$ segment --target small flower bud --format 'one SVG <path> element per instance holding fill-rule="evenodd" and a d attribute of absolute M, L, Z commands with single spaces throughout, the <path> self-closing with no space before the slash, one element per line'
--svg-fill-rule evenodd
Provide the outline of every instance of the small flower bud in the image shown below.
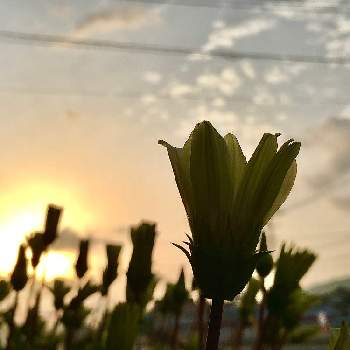
<path fill-rule="evenodd" d="M 107 295 L 110 286 L 117 277 L 118 261 L 119 254 L 121 250 L 121 246 L 117 245 L 111 245 L 107 244 L 106 247 L 107 261 L 107 265 L 105 270 L 103 274 L 103 278 L 101 291 L 102 295 Z"/>
<path fill-rule="evenodd" d="M 31 262 L 34 269 L 36 268 L 40 261 L 41 256 L 44 251 L 45 251 L 46 247 L 44 243 L 43 234 L 44 233 L 36 232 L 31 235 L 28 240 L 28 244 L 31 249 L 32 253 Z"/>
<path fill-rule="evenodd" d="M 43 235 L 43 239 L 45 246 L 47 246 L 54 242 L 57 236 L 57 229 L 60 218 L 62 212 L 62 208 L 60 208 L 51 204 L 48 207 L 46 220 L 45 229 Z"/>
<path fill-rule="evenodd" d="M 18 254 L 17 261 L 11 276 L 11 283 L 14 290 L 18 292 L 22 290 L 25 286 L 28 280 L 27 269 L 27 262 L 25 254 L 26 249 L 25 245 L 22 244 L 19 248 Z"/>
<path fill-rule="evenodd" d="M 273 259 L 270 253 L 267 248 L 266 237 L 265 232 L 262 232 L 259 251 L 259 256 L 256 268 L 257 273 L 258 272 L 259 276 L 263 278 L 267 277 L 270 273 L 273 267 Z"/>
<path fill-rule="evenodd" d="M 81 240 L 80 242 L 79 251 L 79 255 L 76 264 L 76 272 L 77 276 L 81 279 L 84 276 L 88 269 L 88 262 L 87 264 L 88 259 L 89 241 L 90 240 Z"/>
<path fill-rule="evenodd" d="M 58 310 L 63 309 L 64 305 L 64 298 L 66 294 L 70 291 L 70 288 L 66 285 L 64 281 L 59 279 L 55 279 L 53 286 L 50 289 L 54 297 L 54 303 L 56 310 Z"/>
<path fill-rule="evenodd" d="M 131 228 L 131 238 L 133 246 L 133 251 L 129 266 L 127 273 L 127 280 L 126 297 L 128 302 L 134 302 L 143 305 L 146 301 L 144 300 L 151 282 L 152 282 L 153 276 L 151 269 L 152 267 L 152 256 L 156 232 L 155 225 L 143 222 L 139 226 Z"/>

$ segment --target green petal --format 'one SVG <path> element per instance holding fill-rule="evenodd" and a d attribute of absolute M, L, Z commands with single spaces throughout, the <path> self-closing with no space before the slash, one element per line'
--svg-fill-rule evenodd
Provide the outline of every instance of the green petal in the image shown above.
<path fill-rule="evenodd" d="M 277 151 L 277 135 L 265 133 L 249 161 L 246 167 L 246 170 L 238 192 L 234 207 L 234 212 L 236 212 L 238 216 L 238 226 L 237 231 L 245 235 L 244 229 L 248 223 L 252 224 L 255 219 L 255 214 L 254 212 L 259 191 L 265 179 L 266 171 L 269 167 L 271 162 Z"/>
<path fill-rule="evenodd" d="M 233 134 L 229 133 L 224 137 L 227 147 L 229 154 L 231 175 L 233 179 L 233 186 L 234 196 L 236 196 L 242 179 L 244 174 L 245 168 L 247 163 L 244 155 L 237 139 Z"/>
<path fill-rule="evenodd" d="M 229 156 L 224 138 L 215 129 L 209 122 L 205 121 L 196 125 L 192 135 L 191 149 L 190 170 L 193 193 L 194 203 L 196 210 L 196 217 L 200 220 L 201 230 L 205 229 L 209 234 L 206 238 L 212 235 L 215 242 L 218 242 L 220 233 L 225 233 L 228 222 L 228 215 L 232 201 L 233 187 L 233 180 L 230 175 L 229 166 Z"/>
<path fill-rule="evenodd" d="M 294 184 L 297 172 L 297 164 L 295 160 L 294 160 L 287 173 L 284 179 L 279 192 L 271 208 L 264 217 L 263 223 L 264 227 L 278 209 L 280 208 L 287 198 Z"/>
<path fill-rule="evenodd" d="M 287 197 L 292 185 L 293 185 L 295 176 L 296 169 L 293 165 L 300 149 L 300 143 L 287 141 L 280 149 L 275 156 L 272 161 L 269 168 L 265 174 L 265 182 L 262 187 L 259 194 L 259 199 L 255 206 L 258 213 L 258 218 L 261 218 L 263 224 L 270 218 Z M 282 191 L 286 189 L 286 192 Z"/>
<path fill-rule="evenodd" d="M 158 143 L 166 147 L 168 152 L 168 154 L 173 170 L 175 176 L 175 180 L 186 211 L 188 217 L 191 225 L 191 218 L 193 214 L 193 198 L 191 181 L 190 176 L 190 166 L 191 144 L 191 135 L 182 148 L 177 148 L 172 146 L 163 140 L 159 140 Z"/>

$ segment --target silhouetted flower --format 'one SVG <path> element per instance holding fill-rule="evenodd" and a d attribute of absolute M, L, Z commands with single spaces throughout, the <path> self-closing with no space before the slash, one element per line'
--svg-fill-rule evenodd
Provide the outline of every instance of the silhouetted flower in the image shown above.
<path fill-rule="evenodd" d="M 44 244 L 46 247 L 52 243 L 53 243 L 57 236 L 57 229 L 60 218 L 63 209 L 54 205 L 50 204 L 48 207 L 46 220 L 45 229 L 43 233 L 43 240 Z"/>
<path fill-rule="evenodd" d="M 273 259 L 270 253 L 267 248 L 266 237 L 265 232 L 262 232 L 259 250 L 260 256 L 257 263 L 256 270 L 258 272 L 259 276 L 263 278 L 267 277 L 270 273 L 273 267 Z"/>
<path fill-rule="evenodd" d="M 110 286 L 117 277 L 118 262 L 118 258 L 121 250 L 121 246 L 119 245 L 113 245 L 107 244 L 106 247 L 107 261 L 107 265 L 105 270 L 103 274 L 102 286 L 101 291 L 102 295 L 104 295 L 108 294 L 108 291 Z"/>
<path fill-rule="evenodd" d="M 264 328 L 264 344 L 270 344 L 273 348 L 275 344 L 281 344 L 285 341 L 281 335 L 284 332 L 289 332 L 297 327 L 305 311 L 311 307 L 317 301 L 316 297 L 303 291 L 300 286 L 300 281 L 310 268 L 316 259 L 316 255 L 312 252 L 306 249 L 301 249 L 291 246 L 288 249 L 283 243 L 276 265 L 274 280 L 272 287 L 268 291 L 266 295 L 267 317 Z"/>
<path fill-rule="evenodd" d="M 64 305 L 64 298 L 69 291 L 70 291 L 70 287 L 65 284 L 64 280 L 56 279 L 55 278 L 53 285 L 50 289 L 54 297 L 54 303 L 56 310 L 58 310 L 63 309 Z"/>
<path fill-rule="evenodd" d="M 14 290 L 18 292 L 22 290 L 25 286 L 28 280 L 27 269 L 27 262 L 25 254 L 26 248 L 26 246 L 22 244 L 19 248 L 17 260 L 13 271 L 11 277 L 11 283 Z"/>
<path fill-rule="evenodd" d="M 127 281 L 126 296 L 128 302 L 137 303 L 142 307 L 147 303 L 149 298 L 152 297 L 154 286 L 155 288 L 155 279 L 152 273 L 152 254 L 154 245 L 155 235 L 156 235 L 155 224 L 143 222 L 139 226 L 131 228 L 131 238 L 133 246 L 133 251 L 127 273 Z"/>
<path fill-rule="evenodd" d="M 44 234 L 40 232 L 34 232 L 28 239 L 28 244 L 31 249 L 32 252 L 31 263 L 34 269 L 36 268 L 40 261 L 41 256 L 42 254 L 46 249 L 47 248 L 44 242 L 43 238 Z"/>
<path fill-rule="evenodd" d="M 76 273 L 78 277 L 78 278 L 82 278 L 84 276 L 88 269 L 88 256 L 89 244 L 89 240 L 81 240 L 80 242 L 79 249 L 79 253 L 76 264 Z"/>
<path fill-rule="evenodd" d="M 34 269 L 39 265 L 40 259 L 42 255 L 54 241 L 57 237 L 57 228 L 62 210 L 62 209 L 51 204 L 48 206 L 45 227 L 44 232 L 35 232 L 28 238 L 27 242 L 32 252 L 31 262 Z"/>
<path fill-rule="evenodd" d="M 90 281 L 89 281 L 85 283 L 83 287 L 79 288 L 79 289 L 75 297 L 73 297 L 69 304 L 68 308 L 71 309 L 76 309 L 81 306 L 82 306 L 84 301 L 93 294 L 99 291 L 99 287 L 95 284 Z"/>
<path fill-rule="evenodd" d="M 300 288 L 300 281 L 316 260 L 316 255 L 308 249 L 300 249 L 293 246 L 286 248 L 286 244 L 283 244 L 281 248 L 280 254 L 276 264 L 276 270 L 273 285 L 269 291 L 267 297 L 267 305 L 270 313 L 273 314 L 275 313 L 279 315 L 283 313 L 289 303 L 291 295 Z"/>
<path fill-rule="evenodd" d="M 256 266 L 258 256 L 256 249 L 262 228 L 286 199 L 293 185 L 296 173 L 296 164 L 295 160 L 300 148 L 300 143 L 289 140 L 278 149 L 277 135 L 265 133 L 251 158 L 247 163 L 236 137 L 229 133 L 223 138 L 207 120 L 197 125 L 182 148 L 176 148 L 163 141 L 158 141 L 167 148 L 177 184 L 187 215 L 192 234 L 187 243 L 189 250 L 177 245 L 187 256 L 191 264 L 196 281 L 206 297 L 226 300 L 230 300 L 242 290 L 249 280 Z"/>

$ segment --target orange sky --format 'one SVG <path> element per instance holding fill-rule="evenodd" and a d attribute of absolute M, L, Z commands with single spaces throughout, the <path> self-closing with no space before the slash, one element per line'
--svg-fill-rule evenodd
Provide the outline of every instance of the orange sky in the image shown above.
<path fill-rule="evenodd" d="M 234 60 L 202 56 L 151 54 L 140 51 L 94 48 L 87 49 L 70 45 L 40 45 L 7 38 L 0 32 L 1 55 L 0 60 L 0 189 L 0 272 L 11 271 L 20 241 L 34 229 L 42 227 L 47 203 L 54 203 L 64 207 L 61 229 L 69 228 L 82 237 L 89 237 L 98 241 L 90 259 L 97 277 L 104 263 L 103 241 L 124 243 L 121 272 L 125 272 L 130 252 L 128 227 L 145 219 L 157 222 L 159 231 L 154 258 L 156 272 L 166 279 L 174 281 L 182 264 L 190 272 L 186 259 L 169 243 L 182 241 L 188 226 L 166 153 L 157 143 L 158 138 L 164 139 L 175 145 L 182 145 L 196 122 L 207 118 L 222 132 L 236 133 L 244 149 L 249 155 L 264 132 L 281 132 L 283 139 L 293 137 L 303 142 L 296 185 L 286 205 L 287 209 L 275 218 L 272 229 L 276 250 L 283 239 L 315 250 L 319 255 L 319 259 L 305 281 L 306 285 L 348 275 L 349 197 L 350 105 L 346 91 L 350 83 L 350 69 L 343 65 L 257 60 L 250 57 Z M 0 30 L 65 35 L 74 38 L 180 47 L 195 47 L 198 52 L 208 54 L 218 49 L 241 52 L 333 56 L 346 53 L 348 46 L 346 19 L 332 16 L 316 16 L 310 11 L 281 10 L 268 7 L 258 13 L 254 7 L 239 11 L 210 8 L 190 8 L 173 5 L 136 5 L 106 1 L 44 2 L 31 3 L 21 0 L 0 2 Z M 48 277 L 57 274 L 72 274 L 68 267 L 75 258 L 74 250 L 52 253 Z"/>

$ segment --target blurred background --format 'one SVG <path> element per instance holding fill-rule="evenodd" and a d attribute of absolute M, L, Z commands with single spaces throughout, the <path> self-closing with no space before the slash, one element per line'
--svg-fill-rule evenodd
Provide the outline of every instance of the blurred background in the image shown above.
<path fill-rule="evenodd" d="M 303 142 L 296 185 L 289 199 L 266 230 L 270 249 L 278 249 L 281 241 L 291 241 L 316 251 L 319 258 L 303 282 L 307 289 L 341 280 L 346 284 L 349 276 L 350 192 L 350 104 L 347 87 L 350 83 L 350 4 L 344 0 L 263 1 L 163 0 L 113 1 L 82 0 L 78 1 L 4 0 L 0 2 L 0 163 L 0 273 L 5 277 L 11 272 L 16 259 L 18 246 L 25 236 L 42 226 L 47 203 L 54 203 L 64 207 L 60 237 L 46 257 L 46 279 L 51 280 L 57 277 L 73 278 L 77 247 L 80 238 L 90 238 L 94 247 L 90 255 L 92 276 L 99 276 L 105 264 L 104 243 L 120 243 L 124 246 L 121 255 L 120 277 L 114 287 L 116 301 L 124 298 L 125 273 L 131 252 L 129 227 L 145 219 L 157 222 L 158 235 L 154 254 L 154 272 L 166 281 L 176 281 L 181 264 L 190 274 L 189 263 L 170 243 L 182 241 L 189 230 L 166 153 L 156 142 L 162 138 L 174 145 L 182 146 L 196 122 L 207 119 L 222 133 L 231 132 L 237 135 L 245 152 L 251 154 L 263 132 L 281 132 L 281 141 L 292 137 Z M 163 282 L 157 286 L 158 294 L 165 289 Z"/>

